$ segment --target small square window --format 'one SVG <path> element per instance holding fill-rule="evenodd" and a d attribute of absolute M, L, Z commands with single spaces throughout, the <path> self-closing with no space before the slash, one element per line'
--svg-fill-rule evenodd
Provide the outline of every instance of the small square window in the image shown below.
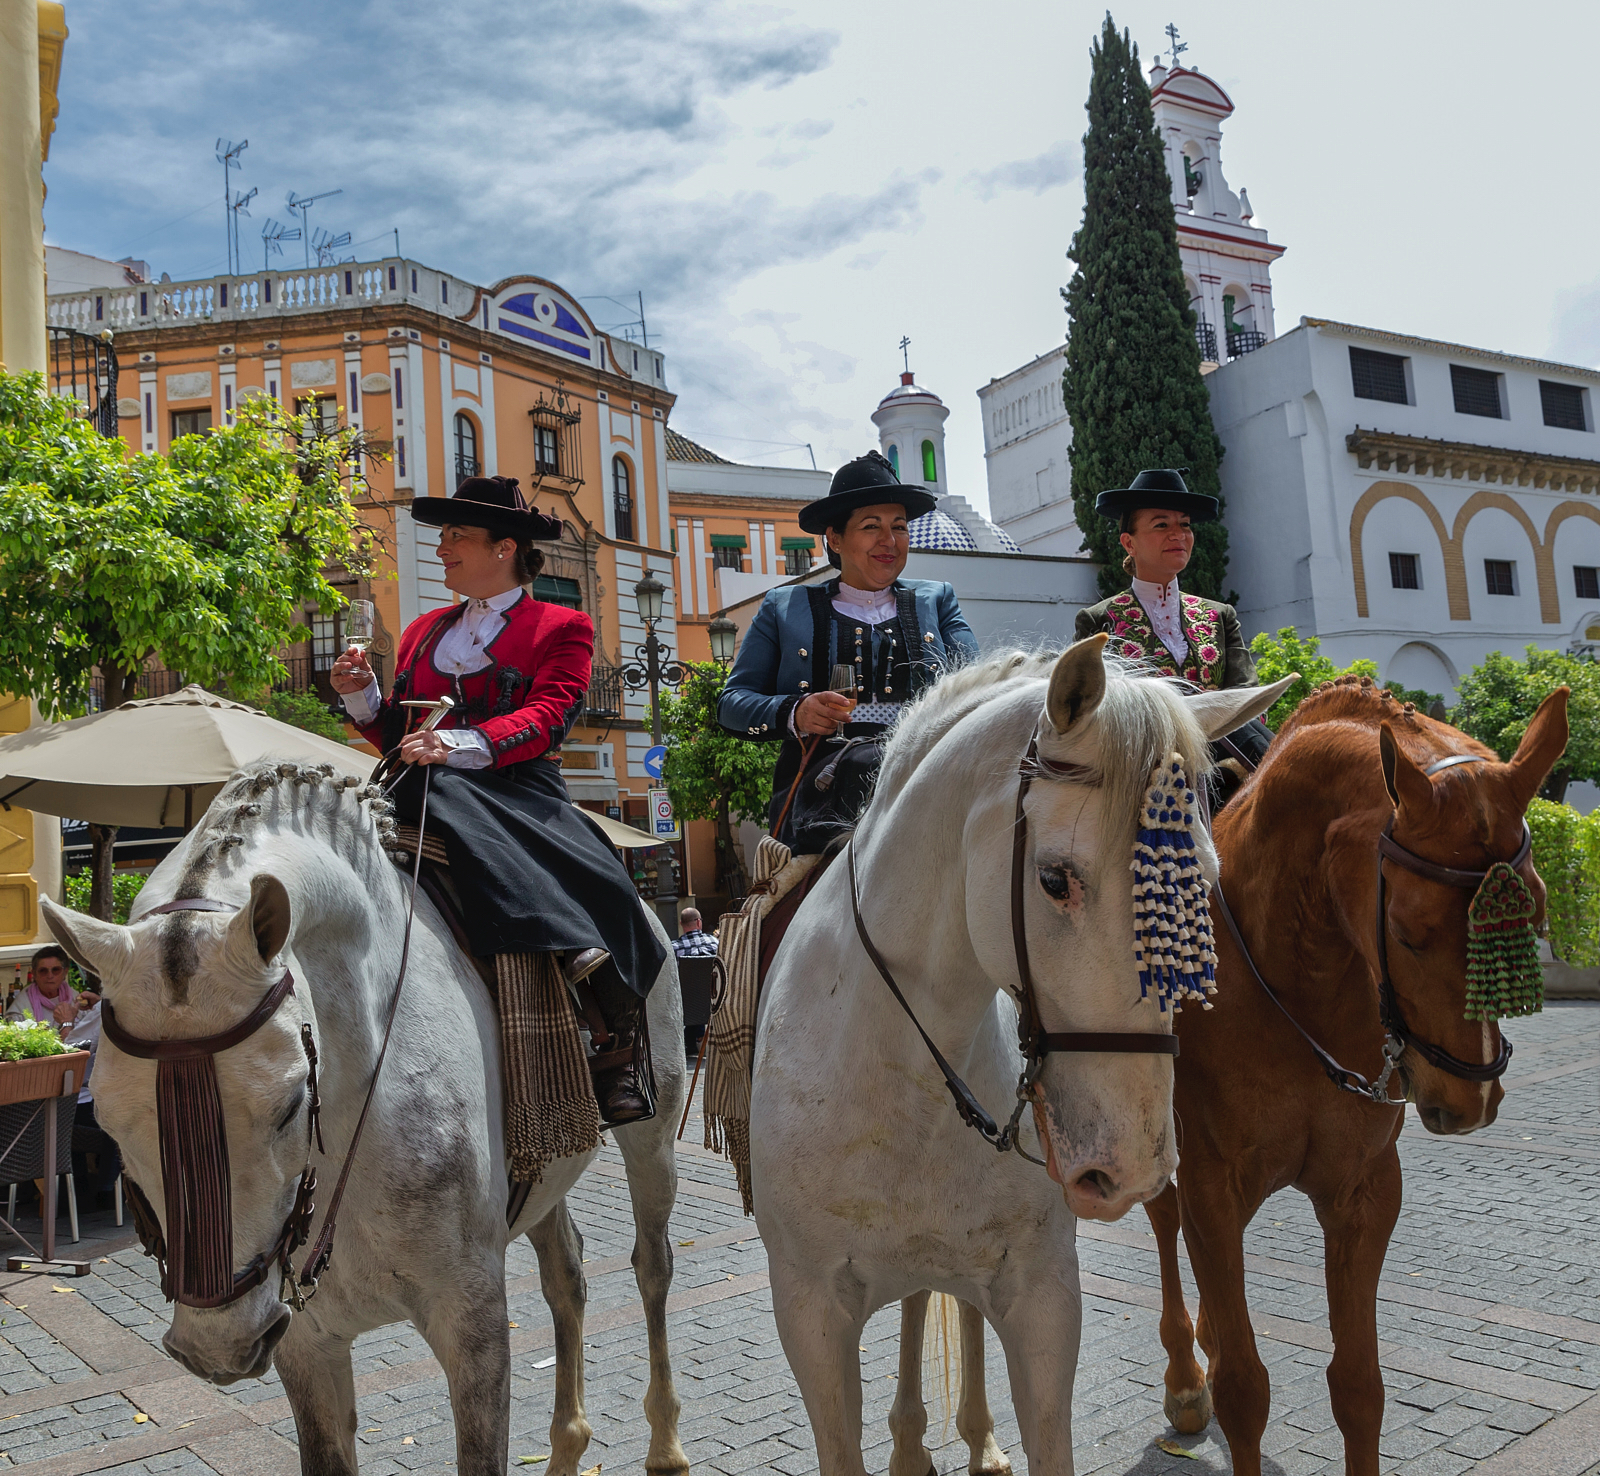
<path fill-rule="evenodd" d="M 1514 596 L 1516 593 L 1514 561 L 1490 559 L 1484 560 L 1487 593 L 1493 595 Z"/>
<path fill-rule="evenodd" d="M 172 423 L 172 438 L 176 439 L 182 436 L 204 434 L 212 429 L 212 410 L 208 408 L 173 412 L 171 417 Z"/>
<path fill-rule="evenodd" d="M 1389 552 L 1389 559 L 1392 586 L 1396 589 L 1415 590 L 1421 588 L 1420 579 L 1419 556 L 1413 553 Z"/>
<path fill-rule="evenodd" d="M 1504 418 L 1499 384 L 1500 376 L 1494 372 L 1451 364 L 1450 369 L 1455 411 L 1460 413 L 1493 418 Z"/>
<path fill-rule="evenodd" d="M 1574 566 L 1573 570 L 1574 576 L 1575 594 L 1577 598 L 1587 600 L 1600 600 L 1600 567 L 1592 566 Z"/>
<path fill-rule="evenodd" d="M 1402 404 L 1409 404 L 1405 357 L 1352 347 L 1349 351 L 1353 392 L 1356 397 Z"/>
<path fill-rule="evenodd" d="M 743 550 L 736 547 L 713 547 L 713 567 L 741 571 L 743 566 Z"/>
<path fill-rule="evenodd" d="M 1585 409 L 1585 392 L 1582 387 L 1540 380 L 1540 392 L 1543 421 L 1546 426 L 1584 431 L 1589 429 Z"/>

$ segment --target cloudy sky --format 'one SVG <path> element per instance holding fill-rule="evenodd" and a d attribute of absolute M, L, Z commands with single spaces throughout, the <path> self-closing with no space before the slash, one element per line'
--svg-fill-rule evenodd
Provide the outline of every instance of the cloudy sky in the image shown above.
<path fill-rule="evenodd" d="M 1105 12 L 1100 0 L 810 0 L 802 8 L 706 0 L 456 0 L 279 0 L 276 5 L 69 0 L 61 118 L 48 167 L 47 240 L 102 256 L 139 256 L 177 280 L 226 270 L 219 136 L 250 140 L 239 181 L 260 191 L 243 226 L 246 268 L 262 265 L 259 231 L 289 192 L 344 191 L 312 209 L 311 225 L 351 232 L 358 260 L 402 252 L 475 281 L 536 272 L 580 296 L 603 327 L 632 317 L 641 291 L 652 344 L 666 350 L 677 428 L 742 461 L 829 466 L 876 444 L 868 414 L 895 381 L 905 334 L 918 378 L 945 397 L 951 486 L 986 506 L 977 387 L 1060 342 L 1067 246 L 1082 209 L 1080 170 L 1089 47 Z M 1589 0 L 1528 0 L 1514 7 L 1474 0 L 1347 0 L 1339 6 L 1285 6 L 1281 0 L 1192 0 L 1183 8 L 1126 0 L 1113 10 L 1150 62 L 1175 20 L 1190 48 L 1184 59 L 1220 81 L 1238 109 L 1224 133 L 1222 167 L 1287 253 L 1273 271 L 1278 330 L 1309 314 L 1584 364 L 1600 364 L 1600 267 L 1585 69 L 1600 44 L 1600 9 Z"/>

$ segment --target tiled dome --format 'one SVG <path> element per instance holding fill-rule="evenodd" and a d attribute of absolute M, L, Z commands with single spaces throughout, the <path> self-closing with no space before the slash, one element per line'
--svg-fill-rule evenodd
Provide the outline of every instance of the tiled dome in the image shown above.
<path fill-rule="evenodd" d="M 961 523 L 935 509 L 909 522 L 908 529 L 911 548 L 947 550 L 977 551 L 977 544 Z"/>
<path fill-rule="evenodd" d="M 1008 534 L 983 516 L 960 496 L 946 496 L 939 507 L 911 521 L 908 526 L 910 546 L 919 549 L 1021 553 L 1020 548 Z M 947 506 L 963 515 L 959 517 L 943 509 Z"/>

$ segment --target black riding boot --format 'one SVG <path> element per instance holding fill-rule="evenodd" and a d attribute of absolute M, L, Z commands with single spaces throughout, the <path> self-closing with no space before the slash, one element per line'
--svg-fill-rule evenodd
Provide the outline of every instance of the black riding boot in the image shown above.
<path fill-rule="evenodd" d="M 611 1126 L 649 1119 L 655 1111 L 639 1079 L 637 1051 L 644 1001 L 624 986 L 614 967 L 600 967 L 578 986 L 580 1004 L 596 1049 L 589 1062 L 602 1121 Z"/>

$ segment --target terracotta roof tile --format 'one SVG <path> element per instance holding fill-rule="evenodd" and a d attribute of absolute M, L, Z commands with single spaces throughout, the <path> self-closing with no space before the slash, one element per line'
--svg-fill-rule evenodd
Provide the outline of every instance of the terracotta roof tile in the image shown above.
<path fill-rule="evenodd" d="M 665 429 L 667 456 L 669 460 L 684 462 L 708 464 L 734 464 L 677 432 L 669 426 Z"/>

